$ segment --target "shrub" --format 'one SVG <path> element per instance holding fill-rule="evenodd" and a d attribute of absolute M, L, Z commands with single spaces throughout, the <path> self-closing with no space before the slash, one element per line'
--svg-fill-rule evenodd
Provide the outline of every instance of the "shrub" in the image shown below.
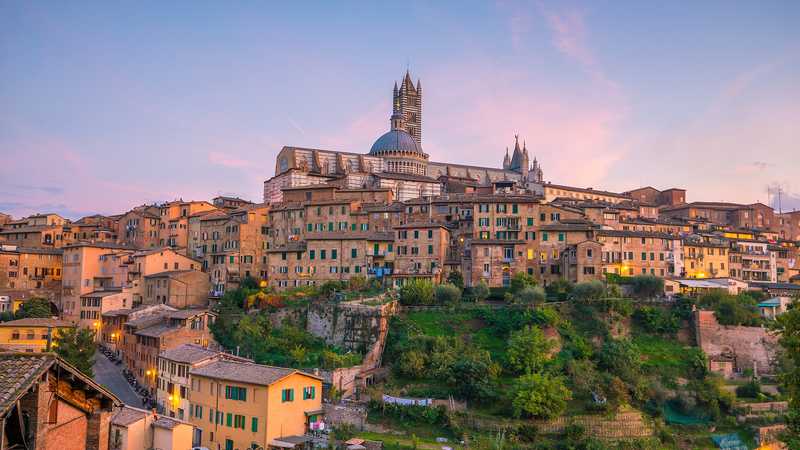
<path fill-rule="evenodd" d="M 368 285 L 366 277 L 362 275 L 357 275 L 349 278 L 349 287 L 351 290 L 358 291 L 364 290 Z"/>
<path fill-rule="evenodd" d="M 461 290 L 453 284 L 442 284 L 435 287 L 435 299 L 438 304 L 454 304 L 458 302 L 461 298 Z"/>
<path fill-rule="evenodd" d="M 509 340 L 507 353 L 509 362 L 512 368 L 518 372 L 527 374 L 541 371 L 544 367 L 545 363 L 550 359 L 550 352 L 553 348 L 554 344 L 550 339 L 546 338 L 541 329 L 537 327 L 526 326 L 526 327 L 518 331 L 513 332 Z"/>
<path fill-rule="evenodd" d="M 650 333 L 667 334 L 673 334 L 679 330 L 680 322 L 679 317 L 671 311 L 660 308 L 649 306 L 642 306 L 634 312 L 634 318 L 639 325 L 646 331 Z"/>
<path fill-rule="evenodd" d="M 460 289 L 464 289 L 464 279 L 462 273 L 459 271 L 451 271 L 448 275 L 447 279 L 447 283 L 453 284 Z"/>
<path fill-rule="evenodd" d="M 530 275 L 524 272 L 516 272 L 512 277 L 510 281 L 509 291 L 513 294 L 515 294 L 527 287 L 531 287 L 536 286 L 536 282 L 534 278 Z"/>
<path fill-rule="evenodd" d="M 760 383 L 754 379 L 746 384 L 737 387 L 735 391 L 737 397 L 744 398 L 758 398 L 761 392 L 761 388 Z"/>
<path fill-rule="evenodd" d="M 418 280 L 420 279 L 407 282 L 403 285 L 400 291 L 400 303 L 404 305 L 428 305 L 433 304 L 434 296 L 434 284 L 427 280 Z"/>
<path fill-rule="evenodd" d="M 526 286 L 515 294 L 513 297 L 514 302 L 518 303 L 529 304 L 540 304 L 546 301 L 546 294 L 543 288 L 536 286 Z"/>
<path fill-rule="evenodd" d="M 403 375 L 414 378 L 419 378 L 423 376 L 425 372 L 426 360 L 425 356 L 422 352 L 415 350 L 408 350 L 402 354 L 398 363 L 398 370 Z"/>
<path fill-rule="evenodd" d="M 552 283 L 546 287 L 546 291 L 548 295 L 556 298 L 557 300 L 562 301 L 567 299 L 573 288 L 573 283 L 568 280 L 561 278 Z"/>
<path fill-rule="evenodd" d="M 553 377 L 543 374 L 530 374 L 519 377 L 515 383 L 512 404 L 516 416 L 527 416 L 545 419 L 556 417 L 564 411 L 567 401 L 571 399 L 571 393 L 565 385 L 562 378 Z"/>
<path fill-rule="evenodd" d="M 600 280 L 592 280 L 579 283 L 576 284 L 572 290 L 572 297 L 579 301 L 586 301 L 599 299 L 605 295 L 605 286 Z"/>
<path fill-rule="evenodd" d="M 454 391 L 457 397 L 470 400 L 485 400 L 496 396 L 495 388 L 497 376 L 499 371 L 496 365 L 492 363 L 489 353 L 485 351 L 475 351 L 465 355 L 456 361 L 451 368 L 448 382 L 455 387 Z"/>
<path fill-rule="evenodd" d="M 486 299 L 489 295 L 489 288 L 484 281 L 480 281 L 479 283 L 472 287 L 472 294 L 473 298 L 477 301 L 482 301 Z"/>
<path fill-rule="evenodd" d="M 630 282 L 631 283 L 634 295 L 640 298 L 654 298 L 660 296 L 664 291 L 664 282 L 661 278 L 651 275 L 639 275 L 637 276 L 631 277 Z"/>

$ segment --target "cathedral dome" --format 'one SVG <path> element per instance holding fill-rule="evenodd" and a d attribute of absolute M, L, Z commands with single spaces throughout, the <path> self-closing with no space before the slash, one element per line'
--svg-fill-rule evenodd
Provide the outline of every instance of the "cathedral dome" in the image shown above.
<path fill-rule="evenodd" d="M 392 152 L 397 151 L 418 153 L 424 155 L 420 146 L 412 136 L 406 131 L 399 129 L 394 129 L 384 134 L 375 141 L 369 152 L 370 155 L 377 155 L 386 152 Z"/>

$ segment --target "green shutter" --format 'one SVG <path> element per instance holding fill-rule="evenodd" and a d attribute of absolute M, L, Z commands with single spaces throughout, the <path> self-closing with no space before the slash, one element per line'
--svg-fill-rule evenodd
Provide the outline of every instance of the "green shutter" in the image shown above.
<path fill-rule="evenodd" d="M 213 408 L 211 408 L 209 412 L 209 422 L 213 424 L 214 420 L 214 413 L 215 413 Z"/>
<path fill-rule="evenodd" d="M 251 431 L 253 432 L 257 432 L 258 430 L 258 418 L 254 417 L 253 416 L 251 423 Z"/>
<path fill-rule="evenodd" d="M 232 427 L 232 422 L 233 414 L 231 413 L 227 413 L 226 416 L 226 426 L 231 427 Z"/>

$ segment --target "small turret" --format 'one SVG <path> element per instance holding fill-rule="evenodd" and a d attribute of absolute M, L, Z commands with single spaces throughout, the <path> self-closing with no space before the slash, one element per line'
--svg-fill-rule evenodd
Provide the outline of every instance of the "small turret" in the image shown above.
<path fill-rule="evenodd" d="M 505 156 L 503 162 L 503 169 L 505 170 L 509 170 L 511 164 L 510 160 L 508 147 L 506 147 L 506 151 Z"/>

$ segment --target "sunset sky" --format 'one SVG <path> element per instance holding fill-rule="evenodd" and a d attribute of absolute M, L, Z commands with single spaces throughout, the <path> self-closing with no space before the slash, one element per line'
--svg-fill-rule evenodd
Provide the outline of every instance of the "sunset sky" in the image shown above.
<path fill-rule="evenodd" d="M 784 187 L 783 209 L 800 206 L 800 1 L 694 2 L 318 2 L 125 2 L 5 1 L 0 3 L 0 211 L 17 216 L 53 211 L 74 219 L 91 213 L 118 214 L 138 204 L 181 198 L 199 200 L 230 193 L 260 202 L 264 180 L 274 175 L 275 156 L 284 144 L 366 153 L 375 139 L 388 129 L 392 86 L 409 69 L 423 87 L 423 147 L 433 160 L 499 167 L 517 132 L 544 167 L 545 179 L 554 183 L 621 191 L 643 186 L 687 188 L 689 201 L 767 202 L 767 185 L 780 182 Z"/>

